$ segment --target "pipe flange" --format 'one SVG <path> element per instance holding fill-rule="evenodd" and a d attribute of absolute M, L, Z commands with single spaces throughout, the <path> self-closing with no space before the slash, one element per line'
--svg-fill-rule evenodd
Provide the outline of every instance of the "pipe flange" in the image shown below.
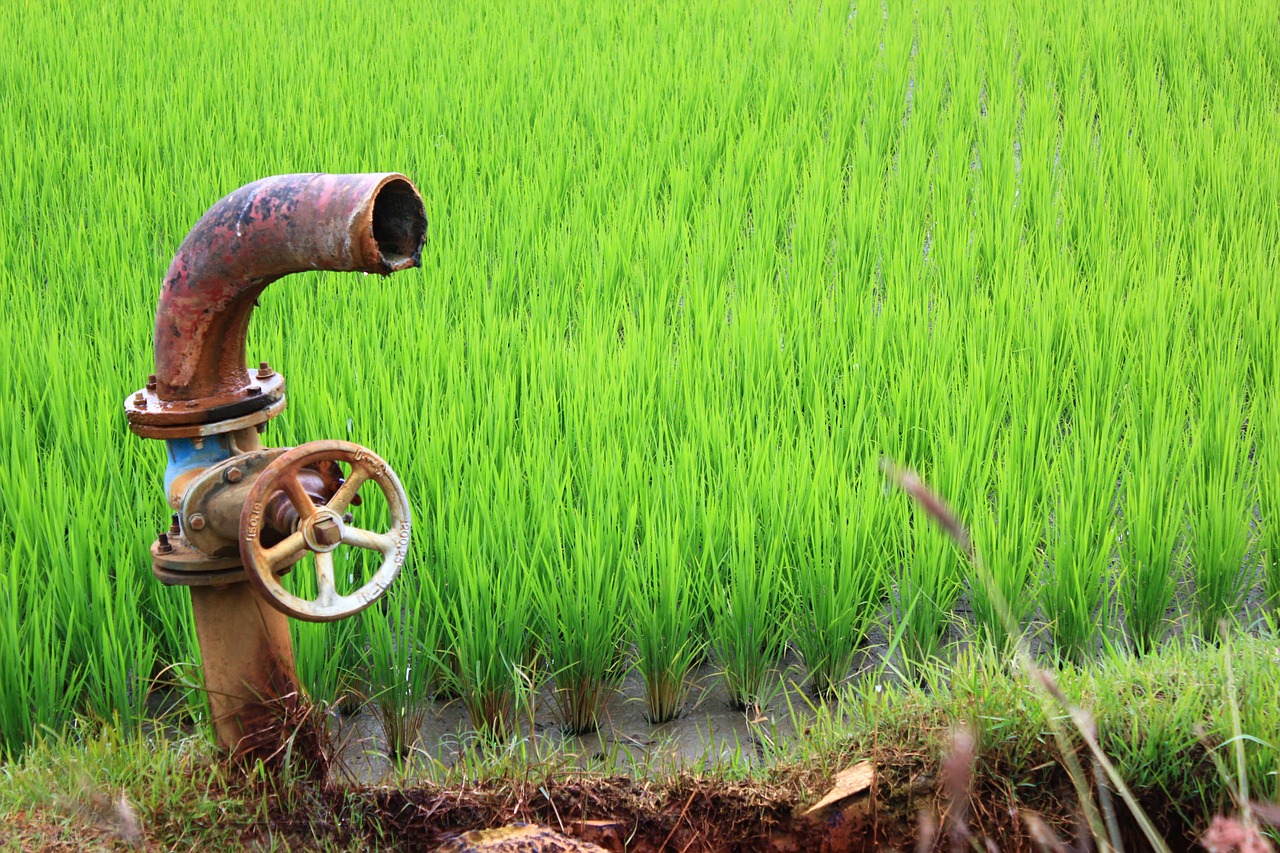
<path fill-rule="evenodd" d="M 216 570 L 204 572 L 188 571 L 175 571 L 167 569 L 153 563 L 153 576 L 165 586 L 196 587 L 223 587 L 248 581 L 248 577 L 241 566 L 225 570 Z"/>
<path fill-rule="evenodd" d="M 288 400 L 282 396 L 261 410 L 236 418 L 208 423 L 168 426 L 152 426 L 130 423 L 130 430 L 139 437 L 165 440 L 207 437 L 224 434 L 262 425 L 269 421 L 284 411 Z"/>
<path fill-rule="evenodd" d="M 228 421 L 236 421 L 280 404 L 276 412 L 282 410 L 285 396 L 285 381 L 283 375 L 273 371 L 268 374 L 258 370 L 245 386 L 237 390 L 219 395 L 189 400 L 164 400 L 152 383 L 130 395 L 125 401 L 124 406 L 131 431 L 143 437 L 173 438 L 209 434 L 198 430 L 179 435 L 176 428 L 211 425 L 221 427 Z"/>
<path fill-rule="evenodd" d="M 249 580 L 238 557 L 210 557 L 194 547 L 182 537 L 175 535 L 167 535 L 162 539 L 158 539 L 151 544 L 152 567 L 154 576 L 165 585 L 176 586 L 222 586 Z M 276 568 L 277 574 L 282 576 L 287 573 L 302 555 L 294 559 L 281 562 Z"/>
<path fill-rule="evenodd" d="M 153 564 L 153 576 L 163 584 L 167 586 L 198 587 L 223 587 L 248 581 L 248 577 L 242 566 L 230 569 L 203 572 L 193 571 L 173 571 Z M 283 576 L 293 570 L 290 566 L 282 568 L 277 576 Z"/>

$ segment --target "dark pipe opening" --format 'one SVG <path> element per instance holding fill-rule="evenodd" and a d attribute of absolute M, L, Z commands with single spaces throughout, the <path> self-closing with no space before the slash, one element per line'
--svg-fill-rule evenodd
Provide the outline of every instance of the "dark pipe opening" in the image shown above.
<path fill-rule="evenodd" d="M 395 265 L 410 259 L 417 263 L 424 242 L 427 224 L 423 202 L 410 183 L 400 178 L 387 183 L 379 190 L 374 202 L 372 214 L 372 230 L 374 239 L 382 256 L 389 265 Z"/>

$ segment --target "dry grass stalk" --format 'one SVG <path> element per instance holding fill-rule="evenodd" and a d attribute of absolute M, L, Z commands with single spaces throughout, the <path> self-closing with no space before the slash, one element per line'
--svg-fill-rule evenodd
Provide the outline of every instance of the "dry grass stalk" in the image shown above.
<path fill-rule="evenodd" d="M 1010 607 L 978 555 L 972 549 L 968 533 L 942 498 L 931 491 L 915 473 L 884 459 L 882 467 L 889 479 L 921 505 L 967 554 L 979 579 L 993 599 L 1010 636 L 1015 638 L 1016 659 L 1044 702 L 1046 720 L 1050 726 L 1076 791 L 1083 818 L 1087 821 L 1089 835 L 1111 850 L 1109 833 L 1090 793 L 1088 779 L 1075 754 L 1074 748 L 1046 702 L 1051 699 L 1068 713 L 1074 726 L 1089 748 L 1097 765 L 1102 769 L 1120 794 L 1153 849 L 1167 853 L 1170 849 L 1101 748 L 1088 715 L 1069 701 L 1051 674 L 1036 665 L 1028 649 L 1021 627 L 1013 620 Z"/>

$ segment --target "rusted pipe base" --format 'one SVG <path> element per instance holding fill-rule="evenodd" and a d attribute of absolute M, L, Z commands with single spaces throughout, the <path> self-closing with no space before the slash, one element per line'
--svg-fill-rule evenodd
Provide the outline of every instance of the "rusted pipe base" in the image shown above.
<path fill-rule="evenodd" d="M 205 682 L 218 744 L 240 758 L 259 750 L 259 735 L 280 727 L 282 720 L 281 707 L 302 697 L 296 677 L 287 617 L 263 601 L 248 583 L 237 583 L 222 587 L 191 587 L 193 610 L 202 659 Z"/>

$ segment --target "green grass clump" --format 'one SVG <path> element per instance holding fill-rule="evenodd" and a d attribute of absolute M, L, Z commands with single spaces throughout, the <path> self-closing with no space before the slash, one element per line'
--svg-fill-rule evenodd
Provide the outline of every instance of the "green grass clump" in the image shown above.
<path fill-rule="evenodd" d="M 1014 623 L 1025 630 L 1036 606 L 1031 585 L 1044 561 L 1042 544 L 1045 533 L 1043 482 L 1037 479 L 1025 480 L 1014 463 L 1006 462 L 993 484 L 993 508 L 991 513 L 980 517 L 979 526 L 973 531 L 974 545 L 978 553 L 985 555 L 994 590 L 989 588 L 971 571 L 967 586 L 976 626 L 982 639 L 996 649 L 1009 652 L 1016 637 L 1010 636 L 997 602 L 1006 602 Z"/>
<path fill-rule="evenodd" d="M 1261 546 L 1263 557 L 1266 605 L 1273 619 L 1280 620 L 1280 463 L 1280 415 L 1280 396 L 1272 398 L 1266 420 L 1261 429 L 1262 435 L 1259 470 L 1259 497 L 1262 515 L 1264 536 Z"/>
<path fill-rule="evenodd" d="M 382 727 L 387 753 L 395 761 L 402 761 L 409 756 L 416 745 L 429 708 L 428 702 L 434 658 L 440 646 L 440 617 L 428 608 L 429 598 L 394 589 L 373 606 L 361 612 L 361 621 L 366 645 L 362 671 L 365 676 L 365 693 Z"/>
<path fill-rule="evenodd" d="M 1084 438 L 1070 440 L 1065 456 L 1059 458 L 1053 499 L 1054 523 L 1049 535 L 1048 568 L 1040 588 L 1040 603 L 1058 654 L 1064 659 L 1079 662 L 1093 655 L 1101 626 L 1109 621 L 1108 570 L 1112 560 L 1115 521 L 1111 509 L 1115 486 L 1115 445 L 1100 437 L 1091 442 Z"/>
<path fill-rule="evenodd" d="M 583 734 L 597 730 L 604 712 L 604 705 L 626 670 L 624 641 L 628 634 L 625 619 L 627 600 L 624 555 L 614 532 L 631 530 L 610 525 L 604 528 L 579 518 L 567 543 L 555 552 L 535 586 L 535 598 L 541 627 L 540 644 L 553 685 L 552 694 L 562 725 L 569 734 Z"/>
<path fill-rule="evenodd" d="M 785 648 L 787 629 L 786 586 L 779 557 L 782 546 L 781 537 L 775 534 L 764 541 L 762 553 L 757 551 L 758 537 L 766 536 L 748 507 L 739 506 L 733 516 L 732 545 L 727 562 L 715 573 L 711 591 L 711 646 L 732 706 L 740 711 L 762 707 L 776 687 L 772 680 Z"/>
<path fill-rule="evenodd" d="M 964 558 L 950 537 L 936 527 L 925 512 L 914 506 L 899 516 L 910 525 L 901 557 L 892 617 L 894 633 L 901 638 L 901 651 L 910 671 L 918 676 L 941 660 L 947 631 L 954 622 L 954 608 L 963 586 Z"/>
<path fill-rule="evenodd" d="M 830 696 L 851 674 L 854 658 L 875 619 L 885 595 L 886 554 L 885 549 L 885 527 L 886 515 L 883 497 L 868 472 L 855 484 L 826 482 L 835 488 L 834 500 L 826 501 L 816 494 L 806 539 L 807 549 L 801 553 L 795 573 L 793 642 L 807 669 L 809 686 L 818 696 Z M 826 513 L 834 512 L 841 521 L 833 525 Z"/>
<path fill-rule="evenodd" d="M 485 740 L 502 741 L 516 734 L 518 715 L 532 688 L 531 645 L 527 625 L 534 595 L 518 574 L 493 564 L 475 539 L 458 538 L 448 556 L 441 584 L 451 588 L 447 594 L 433 588 L 442 617 L 445 646 L 452 651 L 452 661 L 436 663 L 451 692 L 458 696 L 467 710 L 474 729 Z"/>
<path fill-rule="evenodd" d="M 1221 622 L 1233 623 L 1246 594 L 1253 582 L 1253 567 L 1246 562 L 1251 546 L 1250 517 L 1256 500 L 1249 461 L 1254 431 L 1245 406 L 1246 389 L 1231 379 L 1233 354 L 1216 346 L 1207 352 L 1198 368 L 1199 380 L 1198 423 L 1193 427 L 1191 492 L 1194 509 L 1192 522 L 1193 608 L 1200 635 L 1207 639 L 1217 636 Z"/>
<path fill-rule="evenodd" d="M 645 681 L 646 718 L 652 723 L 659 724 L 678 718 L 684 710 L 691 672 L 704 653 L 705 640 L 699 635 L 700 619 L 705 609 L 707 569 L 684 563 L 681 558 L 681 526 L 672 519 L 668 524 L 656 525 L 665 535 L 646 539 L 637 560 L 639 564 L 628 574 L 627 605 L 632 616 L 631 638 L 635 646 L 635 666 Z"/>
<path fill-rule="evenodd" d="M 1140 656 L 1157 649 L 1166 631 L 1166 613 L 1172 604 L 1183 572 L 1178 549 L 1186 528 L 1186 510 L 1183 495 L 1187 473 L 1188 449 L 1184 423 L 1185 401 L 1171 396 L 1162 380 L 1168 375 L 1164 364 L 1146 376 L 1143 384 L 1132 391 L 1129 406 L 1129 428 L 1133 437 L 1121 488 L 1123 524 L 1117 592 L 1130 642 Z"/>

